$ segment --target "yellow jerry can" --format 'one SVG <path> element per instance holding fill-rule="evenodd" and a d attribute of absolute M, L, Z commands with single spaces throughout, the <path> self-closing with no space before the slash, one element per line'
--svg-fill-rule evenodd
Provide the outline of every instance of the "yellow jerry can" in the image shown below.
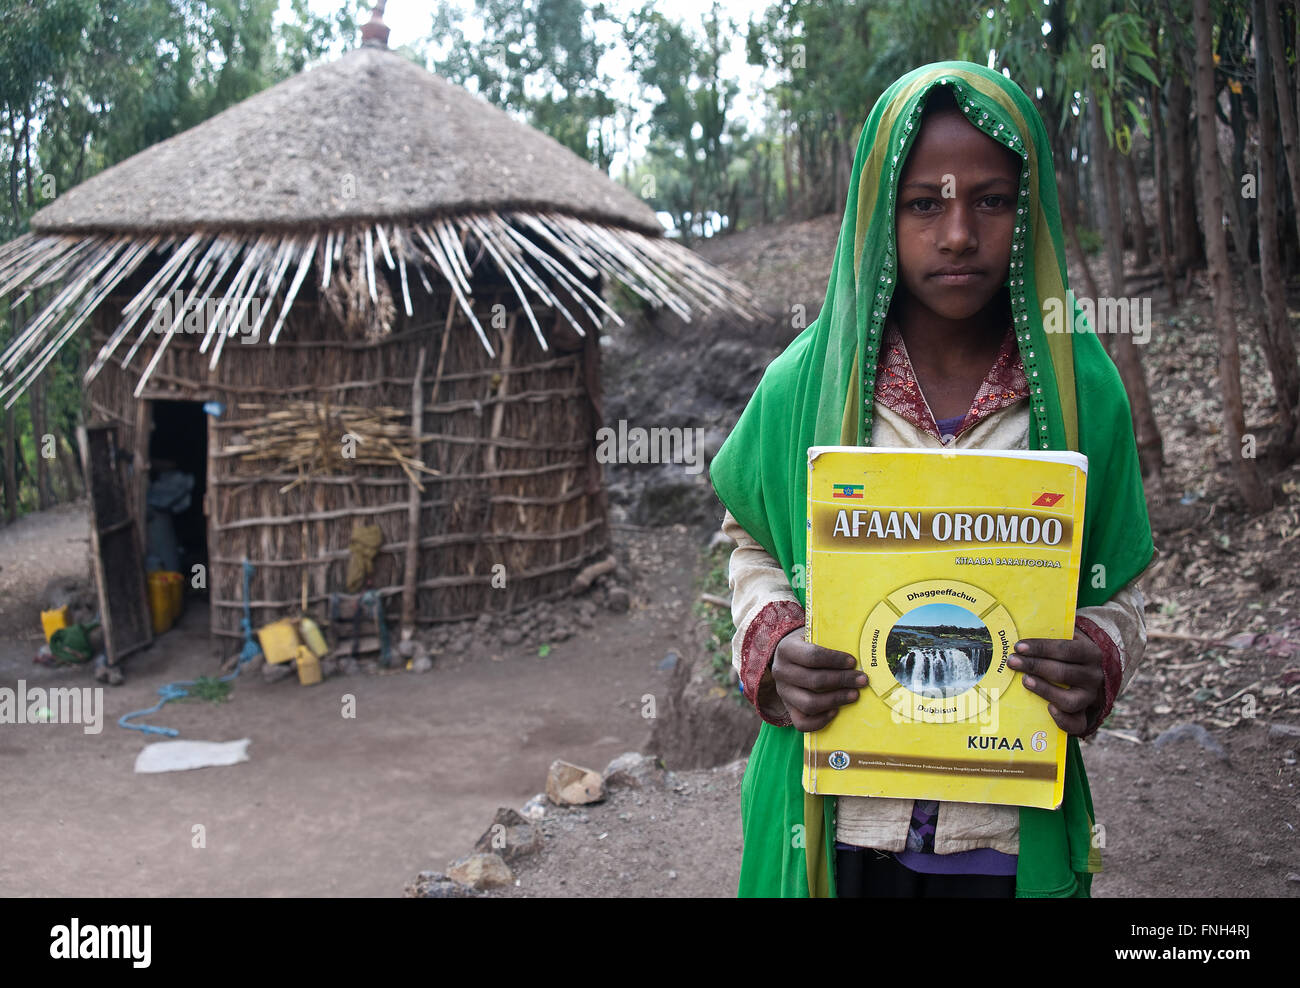
<path fill-rule="evenodd" d="M 258 630 L 257 634 L 259 642 L 266 660 L 269 664 L 277 664 L 294 660 L 300 643 L 295 620 L 286 618 L 271 623 Z"/>
<path fill-rule="evenodd" d="M 318 658 L 307 645 L 300 645 L 297 650 L 297 673 L 300 684 L 306 686 L 320 683 L 323 678 Z"/>
<path fill-rule="evenodd" d="M 47 644 L 54 632 L 67 626 L 68 606 L 64 605 L 58 609 L 41 611 L 41 621 Z"/>
<path fill-rule="evenodd" d="M 303 617 L 299 624 L 299 630 L 303 641 L 317 657 L 323 657 L 329 650 L 325 639 L 319 627 L 311 618 Z"/>

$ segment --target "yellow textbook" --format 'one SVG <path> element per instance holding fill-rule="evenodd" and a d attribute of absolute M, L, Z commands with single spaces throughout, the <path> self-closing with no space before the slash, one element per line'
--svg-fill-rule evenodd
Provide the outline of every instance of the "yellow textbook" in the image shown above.
<path fill-rule="evenodd" d="M 1063 796 L 1066 736 L 1052 720 L 1045 700 L 1027 690 L 1006 662 L 1020 638 L 1072 638 L 1081 554 L 1088 459 L 1077 452 L 994 450 L 907 450 L 892 448 L 821 446 L 808 449 L 807 557 L 805 569 L 806 641 L 856 655 L 870 685 L 825 728 L 805 735 L 804 789 L 812 793 L 924 799 L 1056 808 Z"/>

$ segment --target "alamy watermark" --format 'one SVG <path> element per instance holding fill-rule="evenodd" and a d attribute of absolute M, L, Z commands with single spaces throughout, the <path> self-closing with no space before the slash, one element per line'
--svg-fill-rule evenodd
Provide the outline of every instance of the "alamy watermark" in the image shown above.
<path fill-rule="evenodd" d="M 686 473 L 693 475 L 701 473 L 704 467 L 704 428 L 656 427 L 651 428 L 635 427 L 629 428 L 625 419 L 619 419 L 617 430 L 607 426 L 596 431 L 597 446 L 596 457 L 599 463 L 643 464 L 680 463 L 686 465 Z"/>
<path fill-rule="evenodd" d="M 223 299 L 209 296 L 201 300 L 191 298 L 187 301 L 179 288 L 172 296 L 154 299 L 152 305 L 154 312 L 149 328 L 158 335 L 171 332 L 174 325 L 177 333 L 207 335 L 209 328 L 215 326 L 219 320 L 226 326 L 225 335 L 239 335 L 241 344 L 258 343 L 262 318 L 262 299 L 255 297 L 248 299 Z"/>
<path fill-rule="evenodd" d="M 1043 301 L 1043 325 L 1045 333 L 1114 333 L 1131 334 L 1136 344 L 1145 344 L 1150 340 L 1152 303 L 1151 297 L 1131 298 L 1104 297 L 1096 299 L 1076 296 L 1072 289 L 1067 289 L 1066 298 L 1050 297 Z"/>
<path fill-rule="evenodd" d="M 102 687 L 80 687 L 28 688 L 25 680 L 19 679 L 16 688 L 0 687 L 0 725 L 15 725 L 57 723 L 62 724 L 82 724 L 85 734 L 100 734 L 103 726 L 104 699 Z"/>

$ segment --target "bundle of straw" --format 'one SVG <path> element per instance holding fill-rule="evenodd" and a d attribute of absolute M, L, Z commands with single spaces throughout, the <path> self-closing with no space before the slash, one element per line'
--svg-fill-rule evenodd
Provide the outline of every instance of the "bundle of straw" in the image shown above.
<path fill-rule="evenodd" d="M 313 475 L 345 473 L 362 466 L 388 466 L 396 463 L 420 491 L 425 490 L 417 477 L 419 473 L 438 475 L 440 471 L 427 467 L 417 456 L 418 449 L 409 424 L 410 412 L 390 407 L 332 406 L 327 402 L 299 401 L 274 406 L 258 403 L 240 403 L 237 408 L 262 415 L 264 421 L 241 430 L 245 442 L 225 448 L 246 462 L 271 461 L 281 464 L 287 472 L 299 472 L 299 478 L 279 490 L 285 494 Z"/>

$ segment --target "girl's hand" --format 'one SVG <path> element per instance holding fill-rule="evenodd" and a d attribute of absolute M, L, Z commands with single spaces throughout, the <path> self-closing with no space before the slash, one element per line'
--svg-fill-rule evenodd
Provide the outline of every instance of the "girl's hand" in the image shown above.
<path fill-rule="evenodd" d="M 867 686 L 869 678 L 857 669 L 857 660 L 852 654 L 804 642 L 802 637 L 804 629 L 799 628 L 783 637 L 776 648 L 771 670 L 777 693 L 789 712 L 794 727 L 802 732 L 817 731 L 831 722 L 839 707 L 858 700 L 858 690 Z"/>
<path fill-rule="evenodd" d="M 1024 639 L 1016 643 L 1015 652 L 1008 660 L 1009 667 L 1024 673 L 1023 683 L 1026 688 L 1049 701 L 1048 709 L 1057 725 L 1069 735 L 1082 735 L 1087 727 L 1089 710 L 1101 701 L 1104 683 L 1102 669 L 1103 655 L 1094 641 L 1076 627 L 1073 639 Z"/>

